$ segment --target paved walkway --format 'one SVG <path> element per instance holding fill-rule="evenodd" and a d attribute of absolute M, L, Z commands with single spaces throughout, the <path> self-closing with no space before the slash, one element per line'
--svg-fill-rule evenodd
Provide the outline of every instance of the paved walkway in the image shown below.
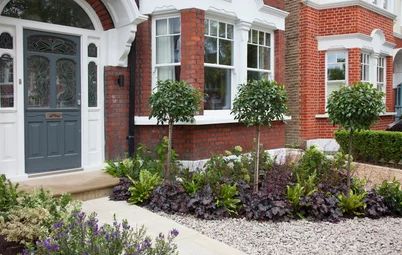
<path fill-rule="evenodd" d="M 214 240 L 169 219 L 160 216 L 138 206 L 130 205 L 125 202 L 121 202 L 109 201 L 107 197 L 83 202 L 83 210 L 88 213 L 92 212 L 96 212 L 101 223 L 107 223 L 111 224 L 113 220 L 113 215 L 116 214 L 116 218 L 120 221 L 123 219 L 127 219 L 130 225 L 139 227 L 143 225 L 147 228 L 147 232 L 151 237 L 155 237 L 160 233 L 167 234 L 170 230 L 174 228 L 178 230 L 180 234 L 175 240 L 179 250 L 179 255 L 246 255 L 245 253 L 230 247 L 218 241 Z"/>

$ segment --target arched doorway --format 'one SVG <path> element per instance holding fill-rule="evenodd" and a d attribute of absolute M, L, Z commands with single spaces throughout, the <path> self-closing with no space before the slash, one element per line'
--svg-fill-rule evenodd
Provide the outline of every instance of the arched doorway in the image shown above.
<path fill-rule="evenodd" d="M 396 52 L 394 59 L 394 72 L 393 83 L 393 87 L 395 91 L 395 108 L 397 115 L 397 119 L 401 119 L 402 115 L 402 49 L 397 49 Z"/>

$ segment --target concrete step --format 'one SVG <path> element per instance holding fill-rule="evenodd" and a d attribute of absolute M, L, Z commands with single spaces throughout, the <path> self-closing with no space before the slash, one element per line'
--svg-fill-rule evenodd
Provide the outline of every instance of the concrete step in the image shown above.
<path fill-rule="evenodd" d="M 109 196 L 114 186 L 119 182 L 118 178 L 115 178 L 105 173 L 102 170 L 94 171 L 84 172 L 84 171 L 69 173 L 58 174 L 31 178 L 25 181 L 20 182 L 20 189 L 30 192 L 41 187 L 49 191 L 56 196 L 59 196 L 64 193 L 70 193 L 74 199 L 80 200 L 84 201 Z"/>

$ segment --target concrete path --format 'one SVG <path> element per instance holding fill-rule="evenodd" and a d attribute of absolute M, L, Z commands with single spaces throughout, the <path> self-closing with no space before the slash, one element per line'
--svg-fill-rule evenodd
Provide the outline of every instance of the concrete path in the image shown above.
<path fill-rule="evenodd" d="M 175 240 L 179 250 L 179 255 L 246 255 L 245 253 L 230 247 L 218 241 L 214 240 L 169 219 L 160 216 L 140 207 L 129 204 L 125 202 L 119 202 L 111 201 L 107 198 L 101 198 L 83 202 L 83 210 L 88 213 L 92 212 L 96 212 L 101 223 L 106 223 L 111 224 L 113 220 L 113 215 L 116 214 L 116 218 L 120 221 L 123 219 L 127 219 L 130 225 L 139 227 L 143 225 L 147 228 L 147 234 L 154 239 L 160 232 L 166 234 L 174 228 L 178 230 L 180 234 Z"/>

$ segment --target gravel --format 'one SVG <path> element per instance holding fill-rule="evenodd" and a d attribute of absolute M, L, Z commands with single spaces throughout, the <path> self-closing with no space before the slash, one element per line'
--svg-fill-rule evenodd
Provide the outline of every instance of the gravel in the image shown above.
<path fill-rule="evenodd" d="M 196 230 L 214 239 L 221 241 L 246 253 L 252 255 L 283 254 L 324 254 L 329 255 L 334 254 L 339 255 L 350 254 L 381 255 L 402 254 L 402 218 L 383 218 L 378 220 L 364 219 L 357 218 L 343 221 L 336 224 L 325 222 L 311 222 L 303 220 L 277 223 L 249 221 L 242 219 L 229 219 L 209 221 L 198 219 L 191 216 L 181 215 L 168 215 L 164 213 L 160 213 L 161 215 L 172 219 L 179 223 Z"/>

